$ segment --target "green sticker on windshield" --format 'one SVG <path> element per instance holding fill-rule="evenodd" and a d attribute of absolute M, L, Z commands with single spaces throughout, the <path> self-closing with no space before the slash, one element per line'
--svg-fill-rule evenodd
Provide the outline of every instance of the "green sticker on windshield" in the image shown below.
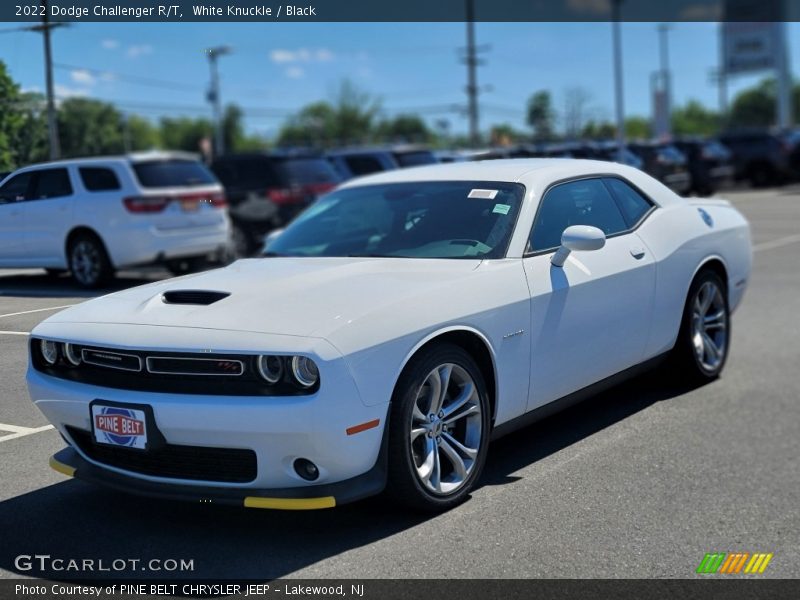
<path fill-rule="evenodd" d="M 511 207 L 510 205 L 504 204 L 495 204 L 495 205 L 492 212 L 500 214 L 507 215 Z"/>

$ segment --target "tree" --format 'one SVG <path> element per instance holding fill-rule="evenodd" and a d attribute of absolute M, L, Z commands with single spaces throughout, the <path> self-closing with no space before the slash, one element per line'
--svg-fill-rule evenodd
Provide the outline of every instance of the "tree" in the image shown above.
<path fill-rule="evenodd" d="M 211 139 L 213 135 L 213 126 L 210 120 L 205 118 L 199 118 L 179 117 L 175 118 L 165 117 L 160 120 L 160 135 L 162 148 L 173 150 L 182 150 L 190 152 L 201 152 L 201 142 L 204 138 Z"/>
<path fill-rule="evenodd" d="M 674 109 L 671 116 L 672 126 L 672 130 L 675 135 L 689 135 L 710 136 L 715 134 L 718 130 L 720 122 L 720 117 L 718 113 L 705 107 L 699 102 L 695 100 L 690 100 L 686 105 Z"/>
<path fill-rule="evenodd" d="M 490 134 L 490 138 L 492 146 L 508 146 L 518 142 L 525 138 L 527 136 L 516 130 L 510 124 L 499 124 L 491 127 Z"/>
<path fill-rule="evenodd" d="M 596 140 L 605 140 L 614 138 L 616 135 L 616 126 L 607 121 L 598 122 L 593 120 L 590 120 L 585 124 L 580 133 L 580 137 Z"/>
<path fill-rule="evenodd" d="M 87 98 L 70 98 L 61 103 L 57 114 L 62 153 L 65 158 L 111 154 L 118 154 L 124 152 L 123 129 L 123 121 L 121 113 L 111 104 Z"/>
<path fill-rule="evenodd" d="M 401 114 L 389 120 L 385 120 L 378 124 L 375 133 L 375 137 L 383 141 L 398 143 L 428 143 L 432 141 L 434 137 L 433 132 L 427 126 L 422 118 L 416 115 L 405 114 Z"/>
<path fill-rule="evenodd" d="M 729 125 L 733 127 L 767 127 L 774 124 L 776 119 L 776 84 L 774 79 L 764 79 L 756 86 L 747 89 L 737 94 L 732 103 L 729 118 Z"/>
<path fill-rule="evenodd" d="M 565 95 L 564 126 L 565 134 L 567 138 L 573 138 L 578 137 L 585 123 L 588 103 L 591 99 L 591 94 L 585 88 L 579 87 L 573 87 L 566 90 Z"/>
<path fill-rule="evenodd" d="M 16 156 L 16 166 L 20 167 L 29 164 L 49 160 L 49 139 L 46 115 L 46 100 L 42 93 L 34 92 L 24 92 L 20 94 L 21 106 L 21 114 L 23 118 L 23 124 L 20 130 L 15 144 Z"/>
<path fill-rule="evenodd" d="M 126 121 L 123 125 L 126 142 L 126 150 L 131 151 L 142 151 L 154 149 L 160 147 L 160 131 L 149 120 L 134 114 L 124 116 Z"/>
<path fill-rule="evenodd" d="M 305 106 L 284 125 L 278 136 L 278 145 L 300 145 L 318 147 L 363 143 L 373 139 L 376 125 L 375 121 L 380 110 L 380 102 L 369 94 L 361 90 L 345 79 L 340 85 L 331 102 L 321 101 Z"/>
<path fill-rule="evenodd" d="M 642 139 L 652 137 L 650 121 L 647 118 L 639 116 L 626 117 L 624 124 L 626 137 L 634 139 Z"/>
<path fill-rule="evenodd" d="M 553 137 L 555 116 L 555 113 L 552 107 L 552 100 L 549 92 L 545 90 L 541 90 L 532 95 L 528 102 L 527 109 L 526 122 L 533 130 L 536 141 L 548 141 Z"/>
<path fill-rule="evenodd" d="M 5 63 L 0 60 L 0 170 L 10 170 L 18 166 L 19 157 L 16 144 L 19 138 L 20 133 L 24 126 L 25 121 L 22 110 L 19 87 L 8 74 Z"/>

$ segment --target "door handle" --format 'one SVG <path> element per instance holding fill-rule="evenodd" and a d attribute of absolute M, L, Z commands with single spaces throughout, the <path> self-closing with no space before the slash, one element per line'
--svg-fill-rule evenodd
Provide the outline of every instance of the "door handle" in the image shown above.
<path fill-rule="evenodd" d="M 636 245 L 630 248 L 630 252 L 633 257 L 638 260 L 645 256 L 645 250 L 642 246 Z"/>

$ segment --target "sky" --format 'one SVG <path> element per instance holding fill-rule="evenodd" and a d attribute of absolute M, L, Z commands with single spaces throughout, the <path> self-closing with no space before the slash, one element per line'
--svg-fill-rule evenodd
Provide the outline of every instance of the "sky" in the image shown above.
<path fill-rule="evenodd" d="M 430 124 L 446 119 L 452 134 L 467 131 L 467 117 L 456 107 L 465 105 L 466 67 L 459 62 L 465 43 L 465 23 L 76 23 L 53 32 L 54 75 L 57 97 L 84 96 L 115 102 L 121 109 L 155 119 L 161 116 L 208 116 L 211 112 L 205 96 L 210 75 L 205 50 L 208 46 L 229 45 L 232 53 L 219 59 L 222 101 L 244 106 L 247 131 L 273 137 L 287 116 L 310 102 L 332 98 L 339 83 L 346 78 L 381 99 L 386 116 L 419 110 Z M 588 92 L 587 115 L 613 121 L 614 105 L 610 23 L 476 23 L 477 44 L 489 46 L 480 54 L 485 63 L 477 71 L 481 88 L 481 128 L 504 122 L 523 129 L 526 100 L 536 90 L 551 90 L 556 110 L 563 112 L 567 91 L 578 87 Z M 674 23 L 669 33 L 669 55 L 673 76 L 673 102 L 680 105 L 692 98 L 717 109 L 719 91 L 709 75 L 718 64 L 718 25 L 714 23 Z M 650 116 L 650 78 L 659 65 L 656 23 L 622 23 L 625 114 Z M 24 31 L 0 34 L 0 57 L 24 90 L 44 90 L 42 39 L 39 34 Z M 790 62 L 793 73 L 800 69 L 800 44 L 793 43 L 800 31 L 799 22 L 788 25 Z M 761 76 L 739 77 L 731 82 L 731 94 L 757 81 Z M 15 27 L 0 23 L 0 29 Z"/>

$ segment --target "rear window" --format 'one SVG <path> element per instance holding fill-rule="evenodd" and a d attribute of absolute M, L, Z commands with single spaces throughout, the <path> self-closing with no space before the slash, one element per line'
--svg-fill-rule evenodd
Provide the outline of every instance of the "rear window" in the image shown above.
<path fill-rule="evenodd" d="M 401 167 L 407 167 L 434 164 L 437 162 L 435 157 L 431 151 L 414 151 L 412 152 L 408 152 L 394 153 L 394 157 Z"/>
<path fill-rule="evenodd" d="M 148 188 L 169 187 L 186 187 L 199 186 L 217 183 L 213 175 L 204 165 L 197 161 L 176 159 L 135 162 L 131 164 L 137 179 L 142 187 Z"/>
<path fill-rule="evenodd" d="M 79 173 L 84 186 L 88 191 L 93 192 L 110 191 L 119 190 L 121 186 L 117 177 L 112 169 L 104 167 L 80 167 Z"/>
<path fill-rule="evenodd" d="M 338 183 L 341 179 L 337 172 L 329 162 L 323 158 L 291 158 L 282 160 L 276 162 L 276 169 L 281 176 L 285 181 L 287 185 L 304 185 L 318 183 Z"/>
<path fill-rule="evenodd" d="M 384 167 L 378 159 L 372 156 L 364 155 L 353 155 L 344 157 L 344 160 L 349 170 L 356 176 L 370 174 L 383 171 Z"/>

